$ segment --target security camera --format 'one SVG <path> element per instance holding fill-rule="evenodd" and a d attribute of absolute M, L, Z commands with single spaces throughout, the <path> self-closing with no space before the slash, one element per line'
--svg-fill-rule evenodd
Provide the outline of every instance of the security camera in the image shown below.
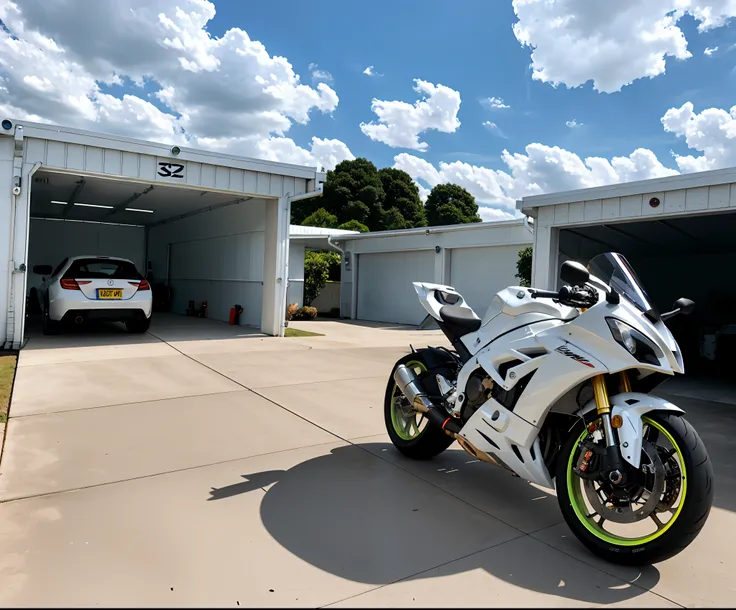
<path fill-rule="evenodd" d="M 4 119 L 2 122 L 2 128 L 7 131 L 11 130 L 13 125 L 11 121 L 8 119 Z"/>
<path fill-rule="evenodd" d="M 13 186 L 12 191 L 13 195 L 20 195 L 21 189 L 21 181 L 20 176 L 14 176 L 13 179 Z"/>
<path fill-rule="evenodd" d="M 181 151 L 180 147 L 176 146 L 172 146 L 170 150 L 173 155 L 178 155 Z"/>
<path fill-rule="evenodd" d="M 21 188 L 18 186 L 14 186 L 12 190 L 13 195 L 17 196 L 20 195 L 21 191 Z"/>

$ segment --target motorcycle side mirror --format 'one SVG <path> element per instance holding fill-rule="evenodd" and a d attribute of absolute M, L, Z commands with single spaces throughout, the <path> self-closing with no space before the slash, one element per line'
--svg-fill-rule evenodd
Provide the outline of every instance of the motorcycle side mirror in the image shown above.
<path fill-rule="evenodd" d="M 563 282 L 572 286 L 583 286 L 589 281 L 590 275 L 587 269 L 580 263 L 572 261 L 567 261 L 562 264 L 561 269 L 560 276 Z"/>
<path fill-rule="evenodd" d="M 692 300 L 685 298 L 681 298 L 674 302 L 672 311 L 662 314 L 661 317 L 664 321 L 677 315 L 680 314 L 688 315 L 692 314 L 695 308 L 695 304 Z"/>
<path fill-rule="evenodd" d="M 687 315 L 692 314 L 695 308 L 695 304 L 692 300 L 685 298 L 680 298 L 673 304 L 673 309 L 678 310 L 680 314 Z"/>

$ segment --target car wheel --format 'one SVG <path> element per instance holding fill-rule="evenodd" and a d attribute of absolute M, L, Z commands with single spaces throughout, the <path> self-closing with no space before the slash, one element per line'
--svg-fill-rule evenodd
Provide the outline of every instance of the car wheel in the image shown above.
<path fill-rule="evenodd" d="M 50 317 L 48 304 L 45 304 L 43 308 L 42 315 L 42 333 L 45 335 L 53 335 L 58 334 L 60 326 L 59 322 L 54 321 Z"/>
<path fill-rule="evenodd" d="M 147 332 L 150 326 L 151 318 L 144 318 L 142 319 L 137 319 L 126 322 L 126 326 L 127 330 L 131 333 L 135 333 L 140 334 Z"/>

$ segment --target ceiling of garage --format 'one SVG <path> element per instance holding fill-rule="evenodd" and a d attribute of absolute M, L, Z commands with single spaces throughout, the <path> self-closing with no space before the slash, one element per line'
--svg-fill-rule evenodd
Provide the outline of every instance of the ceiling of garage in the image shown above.
<path fill-rule="evenodd" d="M 692 216 L 673 219 L 638 222 L 614 223 L 560 230 L 560 251 L 573 258 L 588 259 L 600 253 L 610 251 L 625 253 L 628 256 L 642 256 L 649 257 L 666 256 L 686 252 L 701 254 L 715 254 L 729 252 L 736 252 L 736 241 L 732 238 L 736 231 L 736 212 Z"/>
<path fill-rule="evenodd" d="M 237 199 L 234 195 L 177 187 L 171 187 L 93 177 L 39 171 L 35 174 L 31 190 L 31 213 L 33 217 L 104 222 L 141 225 L 150 225 L 198 211 L 248 201 L 247 197 Z"/>

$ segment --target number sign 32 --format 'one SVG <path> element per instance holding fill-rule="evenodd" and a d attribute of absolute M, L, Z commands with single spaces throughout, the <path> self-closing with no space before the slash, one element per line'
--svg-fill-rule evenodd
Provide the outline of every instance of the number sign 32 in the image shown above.
<path fill-rule="evenodd" d="M 158 162 L 158 175 L 165 178 L 182 179 L 184 178 L 184 165 L 179 163 L 163 162 Z"/>

